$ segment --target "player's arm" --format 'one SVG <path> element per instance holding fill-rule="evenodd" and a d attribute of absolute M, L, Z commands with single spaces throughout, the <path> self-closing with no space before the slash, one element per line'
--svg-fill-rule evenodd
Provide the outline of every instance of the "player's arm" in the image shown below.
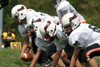
<path fill-rule="evenodd" d="M 57 14 L 59 18 L 60 23 L 61 23 L 61 19 L 63 15 L 62 15 L 61 11 L 57 11 Z"/>
<path fill-rule="evenodd" d="M 26 49 L 25 53 L 31 53 L 32 51 L 32 37 L 30 35 L 29 40 L 29 42 Z"/>
<path fill-rule="evenodd" d="M 31 64 L 30 67 L 34 67 L 42 51 L 43 50 L 37 50 L 37 52 L 34 57 L 34 59 L 33 59 Z"/>
<path fill-rule="evenodd" d="M 60 56 L 61 58 L 61 54 L 62 50 L 57 50 L 55 55 L 53 61 L 52 67 L 56 67 L 57 63 L 58 62 L 61 62 L 59 66 L 65 67 L 65 65 L 60 61 L 58 61 L 59 59 L 60 58 L 61 60 Z M 59 64 L 60 63 L 58 63 L 58 64 Z"/>
<path fill-rule="evenodd" d="M 70 67 L 74 67 L 75 64 L 80 50 L 82 48 L 78 47 L 74 52 L 71 59 Z"/>
<path fill-rule="evenodd" d="M 31 53 L 33 49 L 33 47 L 32 47 L 32 42 L 29 42 L 29 45 L 32 48 L 30 49 L 29 53 Z M 33 52 L 33 53 L 35 53 Z M 34 55 L 34 54 L 33 55 Z"/>
<path fill-rule="evenodd" d="M 24 41 L 22 49 L 21 54 L 25 52 L 26 49 L 29 42 L 29 37 L 24 37 Z"/>
<path fill-rule="evenodd" d="M 12 37 L 3 37 L 4 40 L 12 40 Z"/>
<path fill-rule="evenodd" d="M 9 39 L 7 37 L 3 37 L 3 39 Z"/>
<path fill-rule="evenodd" d="M 76 62 L 75 66 L 76 64 L 76 67 L 82 67 L 81 64 L 77 58 Z"/>
<path fill-rule="evenodd" d="M 64 63 L 69 64 L 70 64 L 70 60 L 69 60 L 67 55 L 64 49 L 63 48 L 61 55 L 61 59 L 62 59 Z"/>
<path fill-rule="evenodd" d="M 81 49 L 81 47 L 84 47 L 78 42 L 77 41 L 74 45 L 75 47 L 74 52 L 71 59 L 70 67 L 74 67 L 74 65 L 75 65 L 77 60 L 79 60 L 77 58 Z"/>
<path fill-rule="evenodd" d="M 15 37 L 10 37 L 12 38 L 8 38 L 11 40 L 15 40 Z"/>
<path fill-rule="evenodd" d="M 10 39 L 13 40 L 15 40 L 15 38 Z"/>
<path fill-rule="evenodd" d="M 10 39 L 11 40 L 15 40 L 15 34 L 13 33 L 10 34 L 12 35 Z"/>

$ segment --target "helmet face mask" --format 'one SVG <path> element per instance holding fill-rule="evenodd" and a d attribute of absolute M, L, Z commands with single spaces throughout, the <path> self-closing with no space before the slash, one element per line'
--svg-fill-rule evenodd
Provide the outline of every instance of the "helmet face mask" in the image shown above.
<path fill-rule="evenodd" d="M 48 42 L 52 42 L 54 39 L 54 37 L 52 37 L 48 34 L 45 34 L 44 39 L 43 37 L 44 41 Z"/>

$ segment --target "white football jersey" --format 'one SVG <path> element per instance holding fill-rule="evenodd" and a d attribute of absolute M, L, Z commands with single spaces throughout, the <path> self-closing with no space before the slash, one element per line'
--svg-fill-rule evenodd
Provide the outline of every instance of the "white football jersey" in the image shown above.
<path fill-rule="evenodd" d="M 18 25 L 18 29 L 22 37 L 26 37 L 28 33 L 29 29 L 26 28 L 26 25 L 28 24 L 22 23 L 24 24 Z M 37 12 L 32 9 L 28 9 L 28 11 L 26 15 L 26 23 L 28 22 L 31 17 L 34 17 L 38 15 Z"/>
<path fill-rule="evenodd" d="M 54 21 L 56 24 L 60 21 L 56 18 L 59 18 L 56 16 L 52 16 L 48 14 L 40 12 L 38 12 L 38 17 L 42 19 L 44 21 L 48 21 L 49 20 Z"/>
<path fill-rule="evenodd" d="M 35 43 L 38 48 L 38 50 L 41 50 L 46 51 L 46 48 L 50 45 L 52 44 L 50 43 L 49 43 L 40 38 L 36 36 Z"/>
<path fill-rule="evenodd" d="M 71 6 L 71 4 L 67 1 L 63 1 L 63 3 L 62 1 L 58 7 L 57 7 L 56 11 L 60 21 L 61 23 L 61 19 L 63 16 L 64 15 L 67 13 L 75 13 L 79 18 L 80 22 L 85 22 L 85 21 L 84 17 L 77 12 L 74 8 L 75 7 Z"/>
<path fill-rule="evenodd" d="M 26 24 L 22 23 L 24 24 L 18 25 L 18 29 L 22 37 L 26 37 L 28 33 L 29 29 L 27 29 L 25 28 Z"/>
<path fill-rule="evenodd" d="M 66 47 L 68 40 L 67 42 L 68 38 L 69 37 L 67 37 L 62 33 L 62 29 L 61 25 L 62 24 L 56 26 L 56 34 L 57 38 L 54 39 L 54 43 L 56 46 L 58 51 L 59 50 L 63 50 L 61 49 L 65 48 L 65 45 Z"/>
<path fill-rule="evenodd" d="M 43 38 L 40 32 L 38 27 L 38 30 L 36 32 L 36 38 L 35 43 L 37 47 L 38 45 L 38 50 L 42 50 L 45 51 L 48 46 L 52 44 L 49 42 L 49 43 L 44 40 L 44 36 Z"/>
<path fill-rule="evenodd" d="M 28 22 L 30 18 L 40 16 L 38 13 L 37 11 L 36 13 L 36 11 L 32 9 L 28 9 L 28 11 L 26 15 L 26 22 Z"/>
<path fill-rule="evenodd" d="M 75 44 L 76 41 L 80 43 L 82 45 L 82 49 L 84 49 L 96 43 L 98 43 L 100 46 L 100 29 L 96 28 L 96 27 L 89 24 L 80 24 L 80 26 L 73 31 L 72 32 L 69 37 L 69 44 L 74 47 L 76 48 L 74 44 Z"/>

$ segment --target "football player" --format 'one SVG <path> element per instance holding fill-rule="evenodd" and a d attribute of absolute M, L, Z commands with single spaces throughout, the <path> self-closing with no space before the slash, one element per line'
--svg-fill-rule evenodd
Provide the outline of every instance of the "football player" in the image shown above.
<path fill-rule="evenodd" d="M 93 58 L 93 57 L 98 56 L 100 56 L 100 29 L 99 29 L 94 26 L 90 24 L 83 24 L 79 21 L 79 17 L 72 13 L 67 13 L 69 14 L 65 14 L 62 18 L 61 23 L 65 33 L 66 34 L 69 36 L 69 39 L 68 39 L 70 46 L 74 47 L 74 52 L 71 59 L 70 67 L 74 67 L 74 65 L 76 62 L 77 58 L 79 58 L 80 62 L 83 62 L 84 66 L 87 67 L 88 67 L 89 64 L 91 67 L 98 67 L 98 66 L 96 62 Z"/>
<path fill-rule="evenodd" d="M 31 49 L 31 46 L 27 46 L 29 43 L 29 38 L 27 34 L 29 33 L 27 32 L 31 29 L 26 29 L 25 27 L 28 21 L 31 17 L 35 17 L 35 15 L 37 12 L 32 9 L 27 9 L 26 6 L 25 6 L 21 4 L 17 4 L 19 5 L 15 5 L 12 9 L 11 12 L 12 18 L 16 18 L 15 19 L 18 24 L 18 29 L 22 37 L 24 37 L 24 41 L 21 53 L 22 54 L 25 52 L 26 48 Z"/>
<path fill-rule="evenodd" d="M 27 35 L 29 30 L 31 29 L 27 28 L 26 27 L 29 20 L 30 19 L 33 17 L 34 18 L 35 17 L 39 17 L 43 19 L 44 18 L 49 14 L 47 14 L 39 12 L 34 11 L 36 10 L 31 9 L 27 9 L 25 5 L 19 4 L 17 5 L 16 5 L 12 8 L 11 12 L 12 18 L 16 18 L 15 19 L 18 24 L 18 29 L 22 37 L 24 37 L 24 41 L 22 49 L 21 54 L 26 53 L 28 53 L 30 50 L 32 46 L 33 45 L 29 44 L 29 39 L 28 35 Z M 35 35 L 34 33 L 33 35 Z"/>
<path fill-rule="evenodd" d="M 63 16 L 64 15 L 67 13 L 72 13 L 76 14 L 79 18 L 80 22 L 85 23 L 86 23 L 86 22 L 83 16 L 76 11 L 75 9 L 68 1 L 64 0 L 52 0 L 50 3 L 54 5 L 56 9 L 56 12 L 59 18 L 59 19 L 61 23 L 61 19 Z"/>
<path fill-rule="evenodd" d="M 53 63 L 52 67 L 56 67 L 57 62 L 59 62 L 58 60 L 59 60 L 60 57 L 61 57 L 62 50 L 65 48 L 66 45 L 67 45 L 67 48 L 66 49 L 68 48 L 69 49 L 69 52 L 67 51 L 67 56 L 70 58 L 70 56 L 69 56 L 70 54 L 72 55 L 73 54 L 73 48 L 70 47 L 67 44 L 68 36 L 65 37 L 65 35 L 62 32 L 64 31 L 62 30 L 61 24 L 58 25 L 54 24 L 54 22 L 51 21 L 47 21 L 46 23 L 45 22 L 42 22 L 41 26 L 39 28 L 40 33 L 42 35 L 42 37 L 44 37 L 47 36 L 47 39 L 49 39 L 50 42 L 54 42 L 55 45 L 56 45 L 57 50 L 54 56 Z M 77 60 L 77 64 L 75 64 L 77 67 L 81 67 L 81 65 L 80 65 L 79 61 Z M 65 58 L 65 60 L 67 61 L 68 64 L 70 64 L 70 60 L 67 59 L 64 57 L 63 59 Z M 41 39 L 38 38 L 36 39 L 37 40 L 36 43 L 39 43 Z M 41 45 L 39 46 L 40 48 L 43 49 L 41 48 Z M 68 47 L 69 47 L 69 48 Z M 65 51 L 66 52 L 66 51 Z"/>

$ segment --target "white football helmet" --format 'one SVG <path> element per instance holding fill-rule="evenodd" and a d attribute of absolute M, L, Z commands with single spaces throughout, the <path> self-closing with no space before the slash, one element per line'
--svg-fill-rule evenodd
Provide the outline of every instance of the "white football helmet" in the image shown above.
<path fill-rule="evenodd" d="M 12 18 L 18 18 L 19 21 L 24 19 L 25 18 L 27 13 L 27 9 L 24 5 L 20 4 L 15 6 L 14 6 L 11 11 Z"/>
<path fill-rule="evenodd" d="M 70 25 L 72 30 L 76 29 L 80 24 L 81 22 L 80 23 L 79 19 L 75 14 L 71 13 L 68 13 L 64 15 L 61 20 L 62 27 L 66 27 L 66 26 Z"/>
<path fill-rule="evenodd" d="M 36 17 L 32 17 L 28 22 L 26 26 L 26 28 L 33 28 L 34 32 L 36 32 L 42 21 L 40 18 Z"/>
<path fill-rule="evenodd" d="M 45 21 L 44 23 L 43 21 L 39 28 L 40 32 L 41 33 L 43 37 L 47 34 L 52 37 L 55 36 L 56 32 L 56 24 L 52 21 Z"/>

